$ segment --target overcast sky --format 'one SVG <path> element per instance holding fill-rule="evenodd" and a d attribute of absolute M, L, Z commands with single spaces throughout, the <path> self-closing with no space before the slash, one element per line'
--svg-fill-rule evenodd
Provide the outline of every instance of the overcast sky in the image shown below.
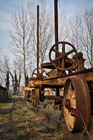
<path fill-rule="evenodd" d="M 26 4 L 28 0 L 4 0 L 0 0 L 0 48 L 3 48 L 1 49 L 0 50 L 0 58 L 2 54 L 3 55 L 7 55 L 6 54 L 9 56 L 12 54 L 8 51 L 7 47 L 10 40 L 9 36 L 8 29 L 11 28 L 11 23 L 10 16 L 11 18 L 11 13 L 16 9 L 22 4 Z M 93 0 L 58 0 L 58 6 L 59 10 L 61 10 L 69 17 L 73 16 L 75 14 L 82 14 L 85 10 L 86 9 L 93 9 Z M 50 8 L 53 8 L 54 0 L 44 0 L 48 3 L 46 4 L 52 7 Z M 39 4 L 39 0 L 34 0 L 36 3 L 36 7 Z M 30 1 L 32 0 L 29 0 Z"/>

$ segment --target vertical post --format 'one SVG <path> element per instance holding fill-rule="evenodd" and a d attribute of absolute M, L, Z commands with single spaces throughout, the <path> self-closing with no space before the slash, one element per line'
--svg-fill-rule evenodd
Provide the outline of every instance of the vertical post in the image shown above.
<path fill-rule="evenodd" d="M 54 0 L 54 15 L 55 27 L 55 43 L 59 42 L 58 41 L 58 0 Z M 58 46 L 56 46 L 57 51 L 58 50 Z"/>
<path fill-rule="evenodd" d="M 37 75 L 39 75 L 39 5 L 37 5 Z"/>

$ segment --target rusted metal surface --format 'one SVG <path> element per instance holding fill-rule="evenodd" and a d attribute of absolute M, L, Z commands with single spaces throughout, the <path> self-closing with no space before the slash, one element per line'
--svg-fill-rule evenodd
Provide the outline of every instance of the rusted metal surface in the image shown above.
<path fill-rule="evenodd" d="M 53 63 L 48 62 L 46 63 L 41 64 L 42 69 L 43 68 L 52 69 L 56 68 L 51 64 Z"/>
<path fill-rule="evenodd" d="M 73 132 L 73 131 L 77 132 L 75 131 L 83 131 L 85 126 L 86 127 L 88 128 L 90 120 L 91 109 L 90 104 L 90 98 L 88 86 L 84 75 L 78 75 L 77 77 L 73 78 L 69 78 L 66 82 L 64 90 L 63 108 L 64 112 L 64 117 L 66 125 L 69 130 Z"/>
<path fill-rule="evenodd" d="M 52 85 L 56 83 L 56 85 L 59 84 L 63 84 L 64 85 L 66 81 L 69 77 L 75 77 L 79 74 L 84 74 L 85 76 L 86 81 L 88 81 L 92 82 L 93 80 L 93 68 L 89 69 L 87 69 L 74 73 L 68 75 L 53 77 L 39 80 L 35 78 L 34 77 L 34 81 L 33 79 L 28 82 L 28 87 L 35 87 L 37 85 L 46 84 L 47 83 Z"/>
<path fill-rule="evenodd" d="M 32 90 L 31 103 L 32 101 L 33 106 L 35 106 L 36 107 L 39 103 L 39 88 L 36 88 Z"/>
<path fill-rule="evenodd" d="M 37 67 L 39 68 L 34 69 L 32 75 L 32 77 L 35 77 L 37 81 L 37 79 L 42 79 L 46 78 L 47 74 L 45 70 L 41 68 Z M 37 73 L 37 71 L 38 71 L 38 72 Z"/>
<path fill-rule="evenodd" d="M 85 58 L 84 60 L 82 52 L 77 53 L 76 49 L 75 48 L 71 43 L 63 41 L 59 42 L 58 41 L 58 13 L 57 4 L 58 0 L 54 0 L 54 10 L 55 30 L 55 43 L 51 48 L 49 52 L 49 56 L 50 62 L 49 62 L 42 64 L 40 70 L 39 67 L 39 7 L 37 7 L 37 58 L 37 68 L 33 71 L 32 76 L 32 77 L 28 83 L 28 88 L 24 88 L 24 91 L 26 91 L 26 98 L 31 92 L 32 96 L 32 102 L 34 106 L 38 106 L 37 105 L 39 101 L 44 101 L 45 98 L 54 100 L 55 108 L 58 109 L 62 108 L 62 104 L 63 105 L 64 111 L 64 118 L 68 129 L 73 132 L 74 131 L 82 131 L 85 123 L 87 128 L 88 128 L 90 117 L 90 115 L 93 109 L 93 104 L 90 105 L 90 96 L 92 102 L 93 94 L 93 68 L 89 69 L 85 69 L 84 64 Z M 50 96 L 49 95 L 45 96 L 46 91 L 49 87 L 51 90 L 55 90 L 55 97 L 54 95 Z M 41 68 L 47 68 L 51 70 L 46 73 L 47 72 Z M 64 92 L 64 94 L 60 95 L 60 92 L 61 88 Z M 32 87 L 32 90 L 28 90 L 31 89 Z M 65 91 L 64 89 L 65 86 Z M 64 97 L 64 102 L 63 100 Z"/>
<path fill-rule="evenodd" d="M 55 43 L 59 42 L 58 41 L 58 0 L 54 0 L 54 16 L 55 26 L 54 30 L 55 28 Z M 57 50 L 57 45 L 56 48 Z"/>
<path fill-rule="evenodd" d="M 37 75 L 39 75 L 39 5 L 37 5 Z"/>
<path fill-rule="evenodd" d="M 59 76 L 70 75 L 68 74 L 75 73 L 81 71 L 85 69 L 84 64 L 85 58 L 84 60 L 82 52 L 77 53 L 77 52 L 74 46 L 70 43 L 65 41 L 60 41 L 62 42 L 58 42 L 52 46 L 49 52 L 49 56 L 50 62 L 42 64 L 41 65 L 42 69 L 43 68 L 53 69 L 49 72 L 54 71 L 56 70 L 57 74 L 56 72 L 56 77 Z M 58 46 L 57 48 L 56 50 L 56 46 Z M 53 56 L 57 55 L 56 56 L 56 57 Z"/>
<path fill-rule="evenodd" d="M 46 70 L 39 72 L 38 76 L 37 74 L 37 70 L 32 73 L 36 75 L 36 77 L 32 77 L 28 83 L 28 89 L 27 91 L 27 88 L 23 88 L 26 90 L 25 96 L 27 97 L 29 96 L 29 92 L 30 90 L 32 93 L 32 100 L 33 106 L 37 106 L 39 102 L 40 101 L 44 101 L 45 99 L 49 99 L 54 100 L 54 109 L 59 110 L 57 109 L 62 109 L 62 104 L 63 102 L 64 114 L 64 118 L 68 129 L 72 132 L 79 131 L 83 131 L 84 127 L 87 127 L 88 129 L 90 117 L 91 112 L 93 112 L 93 104 L 91 103 L 90 105 L 90 96 L 91 98 L 91 102 L 92 102 L 93 92 L 93 68 L 89 69 L 85 69 L 84 66 L 84 59 L 82 54 L 81 52 L 75 55 L 67 61 L 65 59 L 68 59 L 66 58 L 64 58 L 64 62 L 65 63 L 71 63 L 73 58 L 75 61 L 75 65 L 72 64 L 71 69 L 69 69 L 64 63 L 64 67 L 61 65 L 62 66 L 62 70 L 59 71 L 57 67 L 55 68 L 57 69 L 53 69 L 44 76 L 43 73 Z M 70 51 L 65 52 L 65 50 L 66 49 L 62 49 L 62 51 L 60 54 L 61 57 L 60 58 L 66 56 L 67 57 L 67 55 L 75 51 L 75 50 L 72 46 L 72 48 Z M 48 96 L 50 95 L 45 96 L 46 91 L 49 87 L 51 90 L 55 90 L 55 96 Z M 63 89 L 64 91 L 64 93 L 61 97 L 60 93 L 60 89 Z M 54 51 L 58 53 L 54 47 L 53 50 Z M 63 61 L 61 62 L 60 60 L 60 64 L 63 63 Z M 67 70 L 69 71 L 66 75 Z M 63 50 L 64 50 L 65 53 L 63 53 Z M 58 59 L 56 58 L 57 61 L 59 58 L 58 56 Z M 63 100 L 63 96 L 64 98 L 64 103 Z M 31 89 L 32 87 L 32 91 L 30 89 Z M 61 72 L 60 74 L 58 73 Z M 65 91 L 64 88 L 65 86 Z M 82 75 L 83 73 L 83 77 Z"/>
<path fill-rule="evenodd" d="M 35 88 L 23 87 L 22 86 L 22 90 L 25 91 L 33 91 L 31 90 Z"/>
<path fill-rule="evenodd" d="M 70 71 L 74 69 L 75 65 L 76 65 L 77 57 L 76 58 L 76 59 L 71 58 L 71 56 L 75 56 L 73 55 L 77 56 L 77 52 L 74 46 L 71 44 L 67 42 L 63 41 L 64 42 L 59 42 L 53 45 L 50 50 L 49 55 L 50 61 L 54 67 L 58 69 L 59 70 L 60 70 L 66 74 L 65 72 L 67 71 L 71 72 Z M 70 49 L 70 50 L 67 51 L 66 49 L 66 45 L 69 45 Z M 54 54 L 52 53 L 57 54 L 56 58 L 54 58 L 52 54 Z M 56 50 L 56 45 L 58 45 L 58 47 Z M 57 62 L 60 61 L 59 63 Z"/>
<path fill-rule="evenodd" d="M 90 83 L 93 83 L 93 69 L 86 69 L 75 73 L 73 73 L 69 75 L 57 77 L 45 79 L 38 80 L 34 80 L 34 84 L 32 85 L 35 89 L 36 88 L 38 87 L 39 91 L 38 93 L 40 97 L 38 97 L 38 100 L 44 101 L 44 99 L 50 99 L 59 100 L 61 97 L 61 99 L 63 98 L 59 95 L 60 96 L 44 96 L 45 92 L 45 88 L 51 88 L 55 89 L 64 87 L 67 79 L 71 79 L 71 80 L 74 85 L 73 85 L 75 89 L 75 95 L 77 95 L 76 98 L 75 102 L 72 103 L 72 105 L 76 104 L 76 109 L 72 107 L 71 109 L 70 107 L 71 116 L 70 115 L 71 128 L 68 127 L 68 124 L 66 124 L 69 130 L 72 131 L 82 131 L 83 129 L 84 123 L 85 123 L 88 128 L 90 117 L 90 113 L 93 108 L 90 107 L 90 101 L 89 96 L 90 98 L 90 92 L 88 88 L 87 81 L 90 85 Z M 35 95 L 35 92 L 34 94 L 35 99 L 34 97 L 33 105 L 36 106 L 37 102 Z M 55 104 L 55 109 L 60 109 L 60 105 L 62 104 Z M 68 110 L 70 105 L 70 103 L 68 99 L 67 102 Z M 83 73 L 84 75 L 84 79 L 82 76 L 78 76 Z M 85 104 L 83 105 L 82 106 L 82 101 Z M 74 118 L 71 122 L 71 117 L 73 118 Z M 29 82 L 30 87 L 31 87 L 31 83 Z M 64 117 L 65 119 L 67 118 L 65 117 Z M 76 118 L 75 116 L 76 114 Z M 84 119 L 84 122 L 83 121 Z"/>
<path fill-rule="evenodd" d="M 62 98 L 60 97 L 62 96 L 58 97 L 60 96 L 52 96 L 54 95 L 50 96 L 51 95 L 47 96 L 45 94 L 44 99 L 48 99 L 53 100 Z"/>

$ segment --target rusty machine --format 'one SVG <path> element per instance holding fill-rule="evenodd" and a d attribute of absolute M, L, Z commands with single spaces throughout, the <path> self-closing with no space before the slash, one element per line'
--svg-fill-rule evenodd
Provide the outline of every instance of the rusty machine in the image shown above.
<path fill-rule="evenodd" d="M 54 1 L 55 15 L 55 43 L 51 48 L 49 52 L 49 56 L 50 62 L 42 64 L 40 69 L 38 63 L 37 64 L 37 68 L 33 71 L 32 76 L 29 81 L 27 87 L 22 87 L 25 92 L 25 96 L 26 98 L 30 98 L 31 96 L 31 100 L 34 106 L 38 105 L 39 101 L 44 101 L 45 99 L 49 99 L 54 100 L 54 109 L 61 109 L 63 110 L 63 114 L 66 125 L 69 130 L 69 131 L 74 132 L 79 131 L 83 131 L 85 125 L 87 129 L 89 127 L 90 119 L 91 114 L 93 114 L 93 68 L 87 69 L 84 67 L 84 63 L 85 59 L 84 60 L 82 52 L 77 52 L 76 48 L 70 43 L 68 42 L 62 41 L 58 42 L 58 25 L 57 20 L 58 22 L 57 11 L 57 0 Z M 47 90 L 51 91 L 49 90 L 55 91 L 55 94 L 48 95 L 45 94 Z M 39 49 L 38 46 L 38 31 L 37 34 L 37 50 Z M 50 69 L 50 71 L 46 73 L 45 69 Z M 39 56 L 37 56 L 37 63 L 39 59 Z M 39 13 L 38 9 L 37 11 L 37 15 Z"/>

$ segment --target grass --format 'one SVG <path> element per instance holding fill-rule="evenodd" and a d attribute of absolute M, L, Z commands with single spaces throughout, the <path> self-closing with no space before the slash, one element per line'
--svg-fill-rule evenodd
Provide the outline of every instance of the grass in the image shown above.
<path fill-rule="evenodd" d="M 62 139 L 63 135 L 62 136 L 63 130 L 61 131 L 60 132 L 55 130 L 41 115 L 40 117 L 38 113 L 34 107 L 32 106 L 28 106 L 26 102 L 22 97 L 15 95 L 12 96 L 14 97 L 10 97 L 7 102 L 6 100 L 5 102 L 0 104 L 1 106 L 5 107 L 11 103 L 12 103 L 11 106 L 11 112 L 6 113 L 2 114 L 0 114 L 0 139 L 5 140 L 24 140 L 57 140 Z M 90 137 L 91 135 L 91 140 L 93 139 L 93 124 L 92 124 L 90 129 L 89 131 Z M 49 110 L 51 110 L 51 104 L 48 109 Z M 92 121 L 91 123 L 93 123 L 93 121 Z M 55 110 L 54 112 L 56 112 Z M 93 117 L 92 119 L 93 120 Z"/>
<path fill-rule="evenodd" d="M 34 108 L 35 107 L 28 107 L 25 101 L 26 100 L 20 99 L 21 98 L 15 95 L 12 95 L 14 96 L 10 98 L 6 101 L 3 102 L 6 103 L 6 105 L 2 103 L 3 104 L 3 108 L 5 108 L 7 104 L 7 107 L 9 102 L 9 104 L 10 104 L 12 100 L 11 112 L 7 112 L 9 113 L 7 115 L 6 112 L 4 114 L 0 115 L 0 122 L 2 122 L 0 128 L 0 139 L 5 140 L 3 139 L 11 140 L 9 139 L 22 140 L 20 139 L 25 140 L 25 139 L 27 140 L 31 138 L 38 137 L 36 136 L 42 135 L 43 131 L 37 131 L 39 130 L 43 130 L 43 128 L 46 132 L 44 133 L 46 133 L 50 132 L 49 133 L 53 132 L 52 128 L 43 126 L 43 127 L 41 126 L 45 123 L 43 121 L 43 124 L 41 120 L 44 120 L 41 117 L 39 118 L 38 114 Z M 36 126 L 38 123 L 38 127 Z"/>
<path fill-rule="evenodd" d="M 92 114 L 91 119 L 89 131 L 89 134 L 91 138 L 91 140 L 93 140 L 93 116 Z"/>
<path fill-rule="evenodd" d="M 30 139 L 30 134 L 32 133 L 29 132 L 27 133 L 26 133 L 17 137 L 17 140 L 26 140 Z"/>
<path fill-rule="evenodd" d="M 48 125 L 47 124 L 45 128 L 47 133 L 50 133 L 55 132 L 55 129 Z"/>

